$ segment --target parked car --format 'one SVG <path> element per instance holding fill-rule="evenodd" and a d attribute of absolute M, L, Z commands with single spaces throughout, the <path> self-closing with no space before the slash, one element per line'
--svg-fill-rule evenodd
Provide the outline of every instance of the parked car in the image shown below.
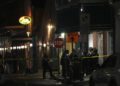
<path fill-rule="evenodd" d="M 103 84 L 106 86 L 120 86 L 120 67 L 119 62 L 120 60 L 118 56 L 112 55 L 110 56 L 104 61 L 103 65 L 98 68 L 91 73 L 89 82 L 89 86 L 98 86 L 98 83 L 100 86 L 100 84 L 104 85 Z"/>

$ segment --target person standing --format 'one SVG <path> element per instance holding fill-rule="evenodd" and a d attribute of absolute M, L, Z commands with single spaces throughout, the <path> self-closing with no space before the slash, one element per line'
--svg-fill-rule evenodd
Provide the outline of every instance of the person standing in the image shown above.
<path fill-rule="evenodd" d="M 61 63 L 62 69 L 62 77 L 65 79 L 70 76 L 70 61 L 69 54 L 69 50 L 65 50 L 62 55 L 60 63 Z"/>
<path fill-rule="evenodd" d="M 48 54 L 44 54 L 43 57 L 42 61 L 43 73 L 43 79 L 47 78 L 46 77 L 46 73 L 49 72 L 51 78 L 53 78 L 53 76 L 52 69 L 50 64 L 50 60 L 47 55 Z"/>

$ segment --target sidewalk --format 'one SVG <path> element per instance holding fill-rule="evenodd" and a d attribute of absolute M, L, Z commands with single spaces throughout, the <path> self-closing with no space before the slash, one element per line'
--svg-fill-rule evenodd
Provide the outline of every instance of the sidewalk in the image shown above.
<path fill-rule="evenodd" d="M 36 73 L 34 74 L 5 74 L 1 77 L 3 78 L 2 82 L 4 82 L 8 80 L 14 81 L 16 83 L 23 83 L 27 84 L 25 83 L 32 85 L 38 85 L 42 86 L 40 85 L 45 86 L 57 86 L 55 85 L 60 86 L 65 86 L 65 84 L 76 84 L 82 85 L 83 84 L 88 83 L 89 79 L 89 76 L 85 76 L 83 81 L 78 80 L 70 81 L 70 83 L 69 82 L 65 83 L 67 82 L 60 76 L 57 76 L 57 74 L 55 79 L 50 79 L 49 75 L 48 77 L 47 75 L 47 79 L 43 79 L 42 76 L 42 74 L 40 73 Z"/>

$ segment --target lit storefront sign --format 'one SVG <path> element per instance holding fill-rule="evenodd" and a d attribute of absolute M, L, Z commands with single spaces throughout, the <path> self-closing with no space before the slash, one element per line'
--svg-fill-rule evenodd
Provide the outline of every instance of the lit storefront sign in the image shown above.
<path fill-rule="evenodd" d="M 22 16 L 21 18 L 20 16 L 19 23 L 23 25 L 27 25 L 31 23 L 32 20 L 31 17 L 27 16 Z"/>

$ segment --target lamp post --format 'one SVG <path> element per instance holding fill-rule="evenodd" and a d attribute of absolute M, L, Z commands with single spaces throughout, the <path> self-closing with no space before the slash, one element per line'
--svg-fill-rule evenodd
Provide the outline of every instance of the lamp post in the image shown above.
<path fill-rule="evenodd" d="M 50 22 L 47 26 L 48 31 L 47 29 L 48 32 L 47 35 L 48 33 L 48 41 L 50 38 L 53 27 L 53 26 Z"/>
<path fill-rule="evenodd" d="M 66 32 L 62 32 L 64 33 L 61 33 L 61 38 L 65 39 L 64 40 L 64 48 L 66 51 Z"/>

